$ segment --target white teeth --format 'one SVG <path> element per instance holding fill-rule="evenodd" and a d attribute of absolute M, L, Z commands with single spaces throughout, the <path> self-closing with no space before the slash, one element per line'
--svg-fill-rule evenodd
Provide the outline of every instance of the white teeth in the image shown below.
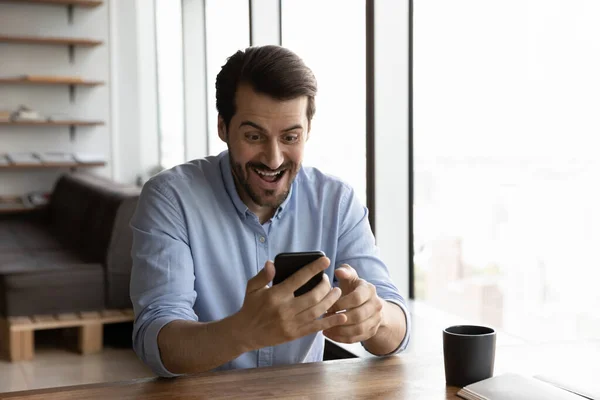
<path fill-rule="evenodd" d="M 261 175 L 268 176 L 275 176 L 281 173 L 283 171 L 277 172 L 265 172 L 255 169 L 255 173 L 256 172 Z"/>

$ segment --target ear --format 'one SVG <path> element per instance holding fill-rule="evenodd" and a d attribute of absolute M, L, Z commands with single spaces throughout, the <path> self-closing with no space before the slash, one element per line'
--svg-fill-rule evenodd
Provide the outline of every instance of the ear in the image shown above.
<path fill-rule="evenodd" d="M 306 141 L 308 141 L 310 137 L 311 127 L 311 123 L 309 120 L 308 124 L 306 137 Z"/>
<path fill-rule="evenodd" d="M 218 119 L 218 131 L 219 137 L 222 141 L 226 143 L 227 141 L 227 130 L 225 122 L 223 118 L 219 114 Z"/>

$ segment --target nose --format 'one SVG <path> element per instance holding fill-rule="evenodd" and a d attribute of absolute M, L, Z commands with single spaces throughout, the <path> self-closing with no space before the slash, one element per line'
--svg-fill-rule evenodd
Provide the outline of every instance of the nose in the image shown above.
<path fill-rule="evenodd" d="M 268 167 L 273 170 L 278 169 L 283 163 L 284 159 L 283 154 L 279 146 L 278 140 L 270 140 L 265 146 L 263 153 L 263 158 L 262 162 Z"/>

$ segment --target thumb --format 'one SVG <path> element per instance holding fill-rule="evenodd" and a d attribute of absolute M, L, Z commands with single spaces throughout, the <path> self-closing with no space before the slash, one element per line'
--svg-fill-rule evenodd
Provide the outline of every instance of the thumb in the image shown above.
<path fill-rule="evenodd" d="M 273 279 L 275 275 L 275 267 L 272 261 L 267 261 L 264 268 L 255 276 L 248 281 L 247 288 L 247 293 L 253 292 L 263 288 L 267 286 Z"/>
<path fill-rule="evenodd" d="M 334 271 L 335 275 L 338 279 L 340 289 L 342 290 L 342 294 L 345 295 L 351 292 L 353 285 L 353 283 L 359 279 L 357 272 L 352 267 L 347 264 L 343 264 Z"/>

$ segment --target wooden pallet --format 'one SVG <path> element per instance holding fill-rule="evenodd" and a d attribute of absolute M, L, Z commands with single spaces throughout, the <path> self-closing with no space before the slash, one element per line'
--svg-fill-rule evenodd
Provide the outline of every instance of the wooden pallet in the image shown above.
<path fill-rule="evenodd" d="M 34 359 L 34 331 L 63 328 L 78 328 L 78 351 L 82 354 L 89 354 L 101 351 L 103 344 L 103 325 L 108 324 L 132 321 L 134 317 L 132 309 L 124 310 L 107 310 L 96 312 L 85 312 L 50 315 L 35 315 L 31 317 L 16 317 L 0 318 L 0 350 L 3 356 L 12 362 Z"/>

